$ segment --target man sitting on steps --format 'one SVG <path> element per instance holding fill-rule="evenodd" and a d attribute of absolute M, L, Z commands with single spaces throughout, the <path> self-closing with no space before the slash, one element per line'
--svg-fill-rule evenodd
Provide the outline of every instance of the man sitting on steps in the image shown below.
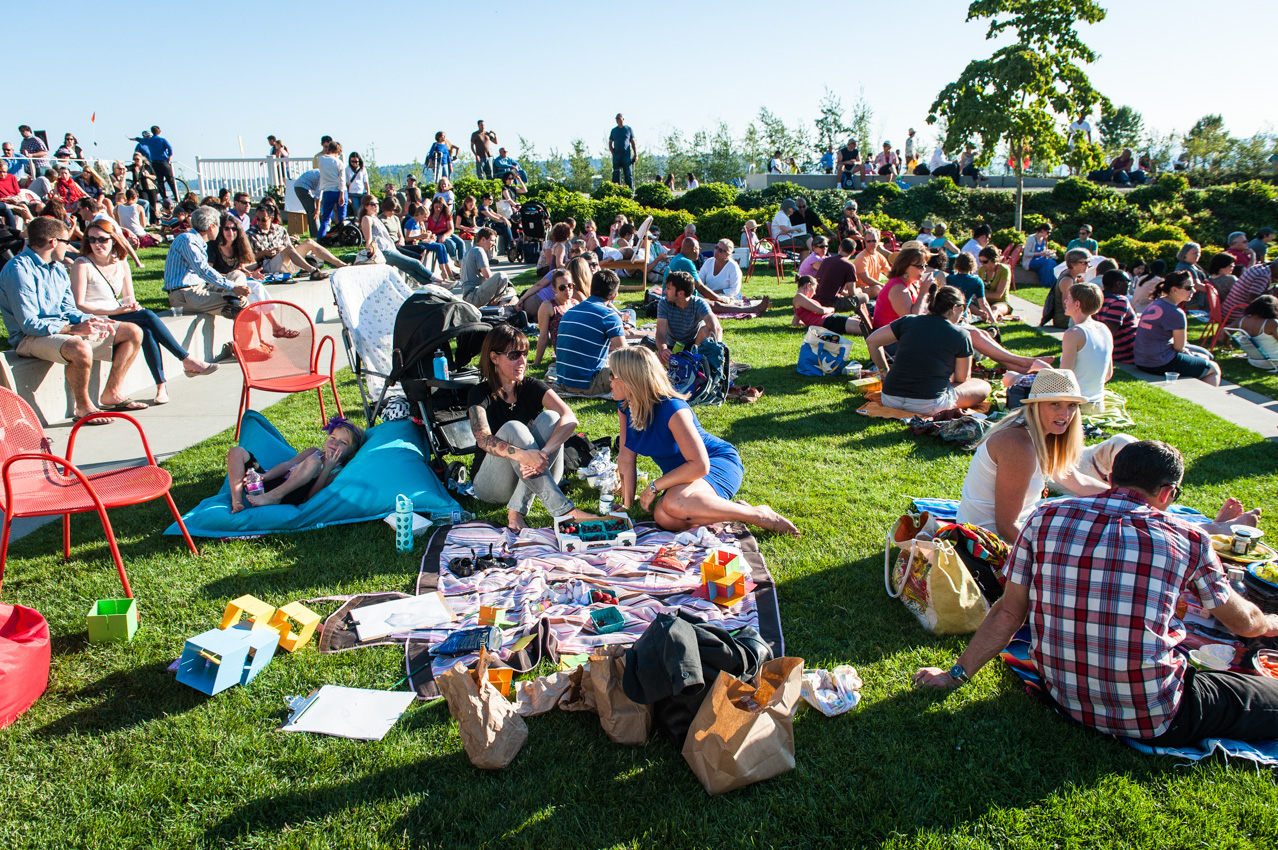
<path fill-rule="evenodd" d="M 328 275 L 321 271 L 322 262 L 327 262 L 335 268 L 342 268 L 347 265 L 312 239 L 296 246 L 285 228 L 278 223 L 276 207 L 272 204 L 262 203 L 257 208 L 246 234 L 254 251 L 255 259 L 262 264 L 262 270 L 269 275 L 285 273 L 290 275 L 299 270 L 311 270 L 310 280 L 324 280 Z M 320 260 L 313 260 L 308 254 L 315 254 Z"/>
<path fill-rule="evenodd" d="M 27 230 L 28 246 L 0 271 L 0 310 L 10 343 L 19 355 L 65 365 L 65 379 L 74 399 L 73 416 L 77 420 L 101 410 L 126 411 L 145 409 L 147 405 L 129 399 L 121 392 L 121 383 L 139 352 L 142 335 L 138 325 L 82 314 L 75 306 L 69 275 L 63 263 L 67 247 L 67 229 L 61 221 L 48 217 L 34 218 Z M 110 361 L 112 366 L 100 396 L 101 408 L 90 399 L 89 384 L 94 360 Z M 110 419 L 91 420 L 93 425 L 110 423 Z"/>
<path fill-rule="evenodd" d="M 190 229 L 175 237 L 166 257 L 163 286 L 171 306 L 182 308 L 193 313 L 221 313 L 229 318 L 233 317 L 243 305 L 242 299 L 250 295 L 250 290 L 239 271 L 227 277 L 213 269 L 208 260 L 208 244 L 217 238 L 221 215 L 217 208 L 202 205 L 191 214 Z"/>

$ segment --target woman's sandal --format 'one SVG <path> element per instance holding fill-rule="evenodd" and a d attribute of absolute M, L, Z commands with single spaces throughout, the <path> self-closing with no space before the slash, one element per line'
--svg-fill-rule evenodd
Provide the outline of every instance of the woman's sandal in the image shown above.
<path fill-rule="evenodd" d="M 218 370 L 218 365 L 215 363 L 208 363 L 202 370 L 184 370 L 185 376 L 189 378 L 192 377 L 208 375 Z"/>
<path fill-rule="evenodd" d="M 274 327 L 272 333 L 274 338 L 291 339 L 297 338 L 300 334 L 300 332 L 294 329 L 281 327 Z"/>

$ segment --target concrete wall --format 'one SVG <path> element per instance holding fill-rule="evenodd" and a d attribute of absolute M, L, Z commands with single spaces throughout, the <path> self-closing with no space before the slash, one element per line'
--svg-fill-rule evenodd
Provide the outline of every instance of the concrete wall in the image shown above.
<path fill-rule="evenodd" d="M 811 174 L 748 174 L 746 178 L 747 189 L 763 189 L 772 184 L 786 182 L 794 183 L 809 189 L 829 189 L 838 188 L 838 179 L 837 175 Z M 994 176 L 984 185 L 988 188 L 1015 189 L 1016 181 L 1015 176 Z M 1052 188 L 1060 178 L 1027 177 L 1023 179 L 1025 188 Z M 911 186 L 923 185 L 931 180 L 930 176 L 907 175 L 899 178 Z M 971 178 L 963 178 L 959 185 L 971 186 Z M 873 176 L 868 180 L 881 182 L 884 178 Z"/>

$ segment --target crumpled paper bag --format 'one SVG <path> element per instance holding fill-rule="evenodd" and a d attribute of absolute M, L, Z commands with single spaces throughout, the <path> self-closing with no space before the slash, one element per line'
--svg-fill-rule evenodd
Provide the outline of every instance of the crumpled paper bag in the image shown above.
<path fill-rule="evenodd" d="M 623 647 L 612 645 L 595 649 L 587 665 L 588 690 L 592 693 L 595 710 L 599 714 L 603 730 L 614 743 L 636 745 L 645 743 L 650 736 L 652 725 L 652 706 L 637 704 L 625 694 L 621 683 L 625 664 L 625 651 Z"/>
<path fill-rule="evenodd" d="M 784 657 L 766 662 L 751 685 L 721 671 L 692 723 L 683 748 L 684 758 L 709 794 L 721 794 L 787 772 L 795 767 L 793 718 L 800 696 L 804 661 L 799 658 Z"/>
<path fill-rule="evenodd" d="M 490 655 L 482 648 L 475 671 L 469 671 L 461 661 L 437 678 L 437 686 L 447 701 L 450 712 L 456 720 L 465 751 L 472 764 L 482 769 L 497 769 L 507 767 L 520 751 L 528 736 L 527 726 L 513 704 L 507 700 L 487 678 Z"/>

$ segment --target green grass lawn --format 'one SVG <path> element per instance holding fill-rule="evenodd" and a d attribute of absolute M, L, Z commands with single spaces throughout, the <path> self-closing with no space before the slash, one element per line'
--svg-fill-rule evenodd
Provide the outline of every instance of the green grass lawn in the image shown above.
<path fill-rule="evenodd" d="M 119 595 L 119 585 L 95 519 L 73 520 L 73 560 L 62 561 L 56 523 L 13 544 L 3 600 L 37 607 L 50 621 L 55 653 L 49 692 L 0 737 L 0 841 L 7 847 L 591 847 L 887 847 L 900 848 L 1187 847 L 1272 848 L 1278 840 L 1278 796 L 1272 776 L 1234 762 L 1212 761 L 1188 768 L 1170 759 L 1147 757 L 1053 715 L 1028 698 L 1016 677 L 995 663 L 980 671 L 970 686 L 950 694 L 920 693 L 909 682 L 917 666 L 950 664 L 967 639 L 932 636 L 882 590 L 882 534 L 912 495 L 957 497 L 969 457 L 941 443 L 912 437 L 898 422 L 861 418 L 843 380 L 802 378 L 793 368 L 802 334 L 789 326 L 791 286 L 764 275 L 747 284 L 747 293 L 770 295 L 778 308 L 762 319 L 725 323 L 733 357 L 756 366 L 747 379 L 768 389 L 759 403 L 697 410 L 705 429 L 737 444 L 748 471 L 741 498 L 768 503 L 796 520 L 804 535 L 798 541 L 760 534 L 760 546 L 775 576 L 788 651 L 815 666 L 854 665 L 865 680 L 864 702 L 852 714 L 831 720 L 807 711 L 796 720 L 797 770 L 715 800 L 705 794 L 678 752 L 657 736 L 637 749 L 610 744 L 593 715 L 558 712 L 529 720 L 529 742 L 508 770 L 484 773 L 469 765 L 445 704 L 415 705 L 381 743 L 276 733 L 286 716 L 283 698 L 328 683 L 388 689 L 403 673 L 403 651 L 389 646 L 321 656 L 313 647 L 277 657 L 251 685 L 206 698 L 165 672 L 187 637 L 215 626 L 227 601 L 248 592 L 273 604 L 363 591 L 410 590 L 426 540 L 410 555 L 395 554 L 392 530 L 380 522 L 244 541 L 202 540 L 198 558 L 161 533 L 171 520 L 161 501 L 112 513 L 144 625 L 129 645 L 90 645 L 84 616 L 94 599 Z M 1209 513 L 1228 495 L 1265 507 L 1278 482 L 1278 447 L 1120 372 L 1113 387 L 1128 397 L 1138 436 L 1171 440 L 1188 458 L 1184 502 Z M 170 459 L 178 505 L 188 509 L 220 487 L 230 431 Z M 299 394 L 270 409 L 269 416 L 298 447 L 317 442 L 315 400 Z M 591 437 L 616 434 L 615 406 L 595 400 L 573 405 Z M 1007 328 L 1006 343 L 1022 353 L 1042 353 L 1054 342 L 1022 325 Z M 504 506 L 467 505 L 484 519 L 504 521 Z M 345 403 L 357 409 L 358 393 L 348 374 L 341 387 Z M 1261 527 L 1278 534 L 1269 512 Z M 325 615 L 337 603 L 313 603 Z M 530 520 L 549 522 L 540 506 Z"/>

